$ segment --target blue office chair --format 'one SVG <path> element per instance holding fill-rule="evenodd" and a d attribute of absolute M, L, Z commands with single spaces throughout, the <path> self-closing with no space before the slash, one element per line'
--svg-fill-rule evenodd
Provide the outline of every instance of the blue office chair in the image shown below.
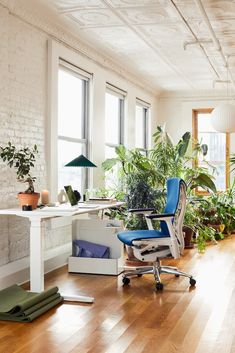
<path fill-rule="evenodd" d="M 152 214 L 153 209 L 136 209 L 129 211 L 136 214 L 144 214 L 148 226 L 148 230 L 139 230 L 119 232 L 117 235 L 120 241 L 133 249 L 134 256 L 141 261 L 146 262 L 153 262 L 153 266 L 141 266 L 133 270 L 125 271 L 123 274 L 123 284 L 130 284 L 130 277 L 135 276 L 139 277 L 144 274 L 153 274 L 155 278 L 157 290 L 163 290 L 163 285 L 160 277 L 161 273 L 173 274 L 177 277 L 182 276 L 188 277 L 190 285 L 193 286 L 196 284 L 196 280 L 189 274 L 179 271 L 176 267 L 166 266 L 161 266 L 160 259 L 165 258 L 170 256 L 176 259 L 180 257 L 183 253 L 184 247 L 184 238 L 182 228 L 186 205 L 186 184 L 181 178 L 171 178 L 167 180 L 167 200 L 164 212 L 163 214 Z M 154 230 L 152 220 L 160 220 L 160 230 Z"/>

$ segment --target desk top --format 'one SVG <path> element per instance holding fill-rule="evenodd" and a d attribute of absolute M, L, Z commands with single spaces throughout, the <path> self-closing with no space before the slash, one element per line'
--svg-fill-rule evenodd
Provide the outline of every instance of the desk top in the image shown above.
<path fill-rule="evenodd" d="M 29 218 L 40 218 L 63 217 L 71 216 L 88 213 L 96 213 L 102 210 L 113 207 L 118 207 L 124 204 L 124 202 L 114 202 L 116 203 L 105 204 L 99 203 L 101 204 L 83 204 L 75 206 L 71 206 L 68 204 L 62 204 L 58 206 L 50 207 L 46 207 L 42 209 L 38 208 L 32 211 L 23 211 L 19 208 L 3 209 L 0 210 L 0 215 L 12 215 Z"/>

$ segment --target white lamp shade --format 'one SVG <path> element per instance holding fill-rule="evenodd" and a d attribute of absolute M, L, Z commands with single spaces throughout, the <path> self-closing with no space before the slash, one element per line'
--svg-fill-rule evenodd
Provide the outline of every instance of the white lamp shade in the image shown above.
<path fill-rule="evenodd" d="M 235 132 L 235 105 L 230 104 L 226 103 L 221 103 L 215 108 L 211 114 L 211 123 L 214 128 L 216 131 L 225 133 L 228 132 Z"/>

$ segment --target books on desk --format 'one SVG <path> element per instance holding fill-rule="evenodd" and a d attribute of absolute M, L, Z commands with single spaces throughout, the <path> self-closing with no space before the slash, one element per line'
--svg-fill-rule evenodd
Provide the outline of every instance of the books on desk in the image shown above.
<path fill-rule="evenodd" d="M 88 198 L 90 199 L 86 201 L 86 204 L 90 205 L 91 204 L 111 204 L 116 203 L 117 200 L 114 198 L 96 197 L 98 198 Z"/>

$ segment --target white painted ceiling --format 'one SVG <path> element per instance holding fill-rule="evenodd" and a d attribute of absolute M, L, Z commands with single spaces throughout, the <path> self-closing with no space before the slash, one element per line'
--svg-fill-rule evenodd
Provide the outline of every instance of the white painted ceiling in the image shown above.
<path fill-rule="evenodd" d="M 227 87 L 226 81 L 235 79 L 235 0 L 201 0 L 203 6 L 215 36 L 213 42 L 210 31 L 199 8 L 200 0 L 48 0 L 58 16 L 67 20 L 73 27 L 76 34 L 98 50 L 112 58 L 127 70 L 148 82 L 150 86 L 157 90 L 168 91 L 211 89 L 223 88 Z M 225 60 L 228 55 L 229 75 L 225 65 Z M 187 44 L 193 41 L 197 44 Z M 216 46 L 216 38 L 219 41 Z"/>

